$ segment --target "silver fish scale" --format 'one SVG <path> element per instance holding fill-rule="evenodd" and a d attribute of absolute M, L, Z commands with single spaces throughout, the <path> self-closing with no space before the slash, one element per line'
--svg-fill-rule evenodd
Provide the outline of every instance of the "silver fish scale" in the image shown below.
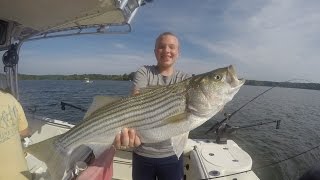
<path fill-rule="evenodd" d="M 111 115 L 115 113 L 115 111 L 125 111 L 128 107 L 128 105 L 131 105 L 133 107 L 138 107 L 137 104 L 140 103 L 140 102 L 142 98 L 135 100 L 137 98 L 134 98 L 130 97 L 111 104 L 109 104 L 101 108 L 100 108 L 94 112 L 88 117 L 83 121 L 75 127 L 66 133 L 64 137 L 60 138 L 59 141 L 63 141 L 67 138 L 73 138 L 73 136 L 77 136 L 78 134 L 77 132 L 82 130 L 83 129 L 87 129 L 88 125 L 88 123 L 92 123 L 91 125 L 96 126 L 94 125 L 99 126 L 100 121 L 98 120 L 104 119 L 104 117 L 111 114 Z M 138 110 L 136 109 L 131 109 L 134 110 Z M 127 102 L 131 102 L 131 104 L 129 103 Z"/>
<path fill-rule="evenodd" d="M 157 89 L 154 91 L 149 91 L 143 94 L 136 96 L 127 98 L 105 106 L 105 107 L 99 109 L 80 124 L 63 135 L 56 143 L 56 145 L 68 149 L 89 141 L 94 141 L 94 137 L 110 135 L 115 137 L 115 133 L 124 127 L 132 127 L 138 130 L 148 129 L 165 125 L 169 122 L 162 121 L 170 117 L 185 112 L 186 106 L 186 99 L 185 95 L 186 87 L 181 86 L 185 84 L 180 84 L 180 87 L 172 85 L 168 87 L 164 87 Z M 113 142 L 105 142 L 110 144 Z"/>
<path fill-rule="evenodd" d="M 148 99 L 139 97 L 138 100 L 130 100 L 126 101 L 124 100 L 114 103 L 103 108 L 102 108 L 104 112 L 101 112 L 101 109 L 99 109 L 100 113 L 99 114 L 95 112 L 95 113 L 82 123 L 68 132 L 67 132 L 65 137 L 68 138 L 73 138 L 73 136 L 78 136 L 82 134 L 81 130 L 88 129 L 88 126 L 95 126 L 99 127 L 101 126 L 101 122 L 105 121 L 105 117 L 109 118 L 110 120 L 111 121 L 107 123 L 113 123 L 112 119 L 117 117 L 118 115 L 119 117 L 119 112 L 125 113 L 129 113 L 131 108 L 131 111 L 138 112 L 142 108 L 140 104 L 144 104 L 144 106 L 153 106 L 162 98 L 167 99 L 165 98 L 169 98 L 170 94 L 169 92 L 167 95 L 159 94 L 155 96 L 152 96 Z M 133 101 L 131 104 L 126 102 Z M 69 133 L 73 130 L 76 132 Z M 116 122 L 119 121 L 118 118 Z M 154 100 L 158 99 L 158 101 Z"/>

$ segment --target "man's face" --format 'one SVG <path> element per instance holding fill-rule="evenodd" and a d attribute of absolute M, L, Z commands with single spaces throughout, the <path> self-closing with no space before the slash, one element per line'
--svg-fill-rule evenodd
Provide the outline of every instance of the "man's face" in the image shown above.
<path fill-rule="evenodd" d="M 175 36 L 169 35 L 163 35 L 158 41 L 154 50 L 157 61 L 159 66 L 163 68 L 167 68 L 173 66 L 173 65 L 176 61 L 179 55 L 179 44 L 178 40 Z"/>

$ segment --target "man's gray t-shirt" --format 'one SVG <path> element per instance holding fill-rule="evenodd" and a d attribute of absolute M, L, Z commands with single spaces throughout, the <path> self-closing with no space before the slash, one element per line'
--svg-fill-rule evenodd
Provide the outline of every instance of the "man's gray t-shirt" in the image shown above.
<path fill-rule="evenodd" d="M 186 79 L 191 76 L 181 71 L 175 70 L 172 76 L 164 76 L 159 73 L 157 66 L 153 65 L 154 66 L 142 66 L 135 74 L 133 82 L 134 84 L 134 89 L 139 90 L 149 86 L 163 85 L 167 85 L 177 83 Z M 146 143 L 148 144 L 143 143 L 138 147 L 134 149 L 134 152 L 142 156 L 154 158 L 161 158 L 170 156 L 175 155 L 178 151 L 179 155 L 182 153 L 187 141 L 188 133 L 172 138 L 162 142 L 156 143 Z M 176 153 L 173 148 L 173 147 L 176 147 Z"/>

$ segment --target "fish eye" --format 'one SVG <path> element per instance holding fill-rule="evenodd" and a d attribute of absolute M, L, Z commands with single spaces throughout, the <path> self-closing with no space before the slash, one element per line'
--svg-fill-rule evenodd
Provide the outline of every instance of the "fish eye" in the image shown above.
<path fill-rule="evenodd" d="M 221 76 L 219 75 L 214 75 L 214 79 L 217 80 L 221 80 Z"/>

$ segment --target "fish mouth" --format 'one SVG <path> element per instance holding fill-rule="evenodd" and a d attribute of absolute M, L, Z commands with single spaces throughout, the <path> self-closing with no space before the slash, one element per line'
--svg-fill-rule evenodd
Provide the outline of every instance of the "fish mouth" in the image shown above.
<path fill-rule="evenodd" d="M 243 79 L 237 79 L 237 82 L 232 84 L 231 85 L 230 93 L 232 93 L 237 92 L 240 88 L 240 86 L 241 88 L 243 84 L 244 86 L 245 80 Z"/>
<path fill-rule="evenodd" d="M 236 74 L 235 68 L 231 65 L 227 67 L 227 81 L 230 85 L 232 89 L 236 89 L 241 87 L 245 82 L 245 80 L 241 78 L 242 79 L 238 79 L 237 75 Z"/>

